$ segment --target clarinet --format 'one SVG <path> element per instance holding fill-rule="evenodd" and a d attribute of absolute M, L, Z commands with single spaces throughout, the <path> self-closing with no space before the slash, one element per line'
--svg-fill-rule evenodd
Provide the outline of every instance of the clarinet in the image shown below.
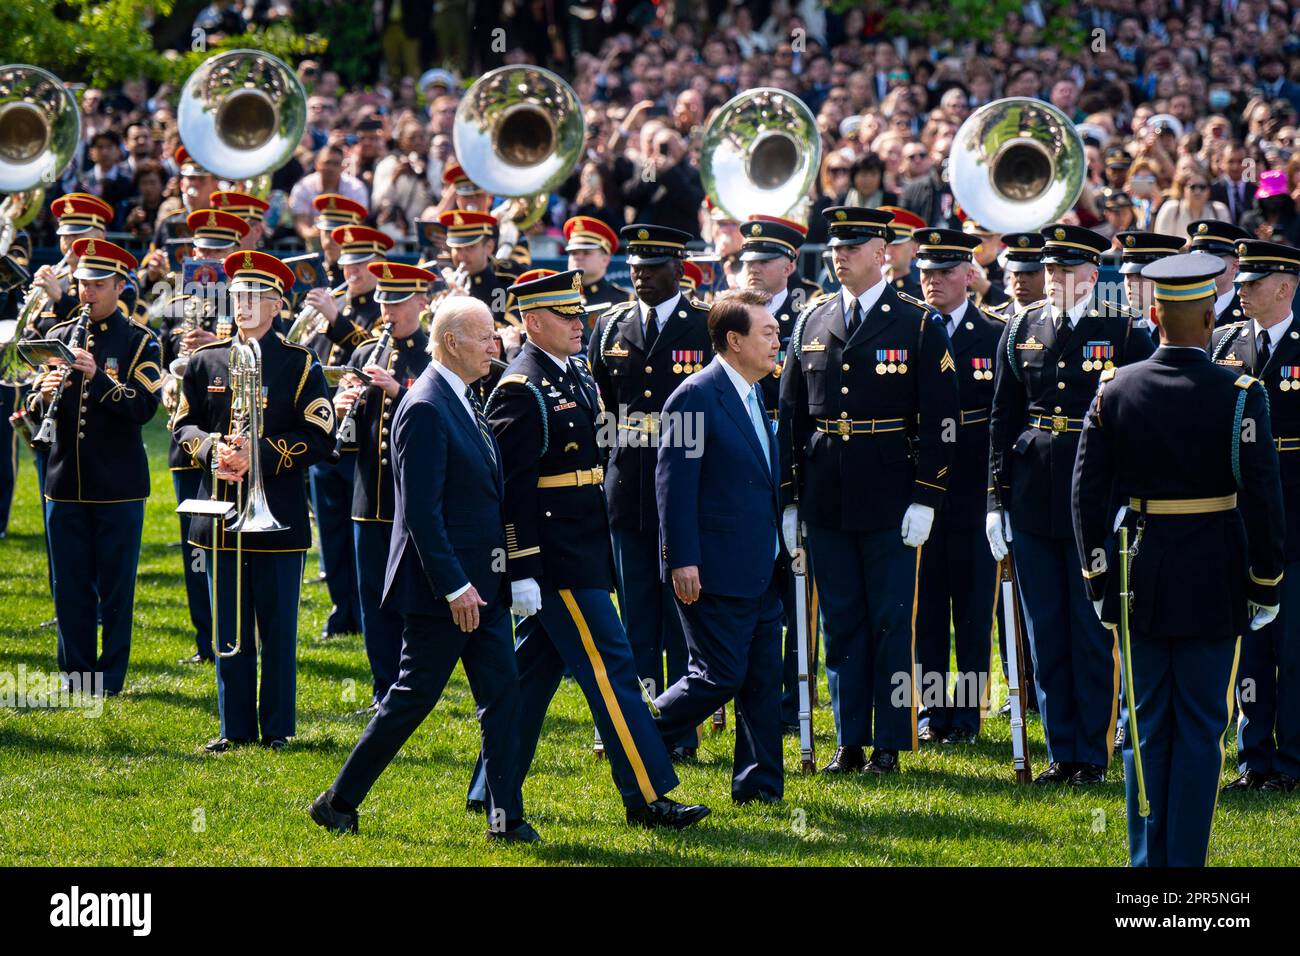
<path fill-rule="evenodd" d="M 53 444 L 55 435 L 56 417 L 63 393 L 71 376 L 70 366 L 66 371 L 57 389 L 43 415 L 37 434 L 32 440 L 32 444 L 48 448 Z M 90 309 L 89 304 L 79 305 L 79 313 L 69 341 L 70 348 L 80 348 L 85 339 Z"/>
<path fill-rule="evenodd" d="M 348 409 L 337 430 L 335 447 L 331 457 L 332 461 L 336 462 L 340 459 L 342 450 L 348 435 L 354 431 L 356 414 L 363 403 L 364 395 L 364 390 Z M 375 348 L 371 354 L 372 363 L 382 365 L 391 346 L 392 336 L 392 322 L 385 322 L 383 326 Z"/>

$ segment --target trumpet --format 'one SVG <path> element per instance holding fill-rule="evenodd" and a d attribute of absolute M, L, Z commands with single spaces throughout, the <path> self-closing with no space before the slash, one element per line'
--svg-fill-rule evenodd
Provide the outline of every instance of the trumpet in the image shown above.
<path fill-rule="evenodd" d="M 49 294 L 41 282 L 33 281 L 19 306 L 17 317 L 17 327 L 20 333 L 34 324 L 34 319 L 44 311 L 49 302 Z M 67 254 L 65 254 L 53 268 L 54 273 L 61 279 L 61 274 L 67 267 Z"/>
<path fill-rule="evenodd" d="M 289 342 L 300 345 L 307 345 L 311 335 L 318 331 L 319 322 L 323 317 L 319 310 L 309 305 L 304 305 L 299 311 L 295 317 L 286 336 Z M 348 283 L 344 282 L 331 291 L 331 296 L 337 296 L 346 291 Z"/>
<path fill-rule="evenodd" d="M 53 444 L 55 437 L 57 412 L 64 392 L 71 375 L 71 368 L 65 368 L 57 389 L 47 405 L 36 434 L 31 444 L 48 447 Z M 86 337 L 90 307 L 87 303 L 78 307 L 78 315 L 71 336 L 69 344 L 71 348 L 82 348 Z"/>

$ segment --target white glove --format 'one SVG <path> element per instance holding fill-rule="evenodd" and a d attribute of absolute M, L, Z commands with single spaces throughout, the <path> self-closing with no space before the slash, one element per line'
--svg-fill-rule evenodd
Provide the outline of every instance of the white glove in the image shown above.
<path fill-rule="evenodd" d="M 920 547 L 928 540 L 933 524 L 935 512 L 932 507 L 917 504 L 913 504 L 908 507 L 903 518 L 901 529 L 903 543 L 909 547 Z"/>
<path fill-rule="evenodd" d="M 788 554 L 793 555 L 798 546 L 797 539 L 797 505 L 787 505 L 783 512 L 782 521 L 782 534 Z"/>
<path fill-rule="evenodd" d="M 1005 558 L 1008 552 L 1008 544 L 1012 539 L 1009 517 L 1001 510 L 991 512 L 986 515 L 986 534 L 993 557 L 999 562 Z"/>
<path fill-rule="evenodd" d="M 542 603 L 540 587 L 536 580 L 531 578 L 511 582 L 512 605 L 511 609 L 512 613 L 519 617 L 527 617 L 539 611 Z"/>
<path fill-rule="evenodd" d="M 1279 613 L 1280 605 L 1272 606 L 1265 606 L 1252 603 L 1248 603 L 1248 608 L 1252 614 L 1250 625 L 1251 631 L 1258 631 L 1273 621 Z"/>
<path fill-rule="evenodd" d="M 1113 532 L 1117 534 L 1123 522 L 1127 515 L 1128 509 L 1127 505 L 1123 505 L 1117 511 L 1113 526 Z"/>

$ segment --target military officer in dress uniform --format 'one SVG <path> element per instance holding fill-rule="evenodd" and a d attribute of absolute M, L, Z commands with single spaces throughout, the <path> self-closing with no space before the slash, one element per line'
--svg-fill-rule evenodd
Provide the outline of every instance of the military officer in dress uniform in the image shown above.
<path fill-rule="evenodd" d="M 1215 277 L 1216 289 L 1216 299 L 1214 304 L 1216 319 L 1216 328 L 1230 323 L 1242 321 L 1243 314 L 1235 280 L 1239 267 L 1237 256 L 1237 243 L 1252 238 L 1250 233 L 1238 226 L 1217 220 L 1199 220 L 1188 224 L 1189 251 L 1209 253 L 1223 259 L 1225 270 Z"/>
<path fill-rule="evenodd" d="M 618 420 L 618 441 L 610 453 L 604 478 L 617 576 L 619 606 L 640 677 L 653 685 L 648 688 L 653 697 L 665 689 L 665 653 L 669 686 L 686 673 L 686 645 L 671 586 L 660 580 L 659 518 L 654 494 L 659 415 L 665 401 L 684 377 L 703 367 L 710 353 L 706 307 L 682 294 L 679 286 L 689 234 L 666 227 L 636 224 L 624 227 L 619 234 L 627 252 L 636 299 L 607 310 L 597 321 L 589 351 L 591 370 L 608 413 Z M 693 734 L 669 743 L 674 760 L 693 760 L 698 742 Z"/>
<path fill-rule="evenodd" d="M 1102 371 L 1148 358 L 1154 349 L 1150 336 L 1111 304 L 1096 297 L 1099 260 L 1111 241 L 1089 229 L 1057 224 L 1043 229 L 1048 299 L 1011 317 L 999 346 L 990 429 L 991 475 L 986 531 L 995 560 L 1001 560 L 1012 542 L 1050 761 L 1037 783 L 1102 783 L 1110 759 L 1118 714 L 1116 641 L 1092 612 L 1075 550 L 1070 515 L 1070 475 L 1084 416 Z"/>
<path fill-rule="evenodd" d="M 345 459 L 353 462 L 351 514 L 361 624 L 373 680 L 372 708 L 378 704 L 398 677 L 403 623 L 400 613 L 381 607 L 384 576 L 394 515 L 394 482 L 389 451 L 393 413 L 411 384 L 429 364 L 428 339 L 420 320 L 437 276 L 415 266 L 370 260 L 366 269 L 379 280 L 375 297 L 381 309 L 377 334 L 355 350 L 348 364 L 369 376 L 369 384 L 363 384 L 354 376 L 345 376 L 334 399 L 336 414 L 341 423 L 355 404 L 361 402 L 354 414 L 356 451 Z"/>
<path fill-rule="evenodd" d="M 485 303 L 493 314 L 497 326 L 507 325 L 508 289 L 513 279 L 495 272 L 493 254 L 495 247 L 493 231 L 496 227 L 496 219 L 490 213 L 473 211 L 450 211 L 440 215 L 440 220 L 447 229 L 447 240 L 453 267 L 465 276 L 464 287 L 451 288 L 452 294 L 468 294 Z"/>
<path fill-rule="evenodd" d="M 583 276 L 583 295 L 586 306 L 604 305 L 609 306 L 628 301 L 633 297 L 632 291 L 612 283 L 605 277 L 612 254 L 617 251 L 619 243 L 617 234 L 601 220 L 586 216 L 575 216 L 566 221 L 563 228 L 569 269 L 581 269 Z M 583 348 L 586 352 L 591 329 L 584 330 Z"/>
<path fill-rule="evenodd" d="M 242 503 L 250 468 L 249 436 L 232 434 L 232 382 L 228 360 L 234 342 L 257 343 L 264 395 L 257 449 L 261 465 L 260 479 L 270 511 L 285 529 L 252 534 L 240 541 L 221 518 L 193 517 L 190 544 L 203 548 L 217 611 L 215 642 L 220 734 L 204 748 L 216 754 L 260 738 L 265 745 L 281 750 L 295 731 L 297 617 L 304 554 L 311 543 L 304 472 L 311 464 L 328 456 L 334 446 L 334 415 L 322 371 L 310 349 L 291 344 L 271 328 L 294 278 L 291 270 L 271 254 L 247 250 L 233 252 L 223 259 L 238 337 L 201 347 L 189 357 L 174 429 L 183 448 L 203 470 L 199 496 Z M 240 575 L 241 604 L 236 607 L 236 575 Z M 236 565 L 235 549 L 242 549 L 242 564 Z M 258 679 L 259 646 L 262 668 L 260 689 Z M 236 614 L 240 633 L 236 645 Z"/>
<path fill-rule="evenodd" d="M 136 574 L 149 481 L 148 461 L 140 430 L 156 413 L 161 385 L 161 352 L 151 331 L 125 318 L 117 300 L 137 262 L 129 252 L 103 239 L 82 238 L 73 243 L 80 307 L 72 319 L 51 329 L 48 337 L 65 343 L 75 356 L 71 366 L 46 370 L 27 400 L 29 411 L 38 418 L 57 405 L 44 487 L 45 509 L 54 578 L 54 597 L 58 626 L 58 662 L 61 672 L 99 674 L 104 694 L 115 695 L 123 689 L 129 659 Z M 98 625 L 102 624 L 102 651 L 97 654 Z"/>
<path fill-rule="evenodd" d="M 706 816 L 708 808 L 679 804 L 666 796 L 679 782 L 645 699 L 631 649 L 611 596 L 614 578 L 598 433 L 600 402 L 595 382 L 580 354 L 584 312 L 582 272 L 573 269 L 512 286 L 529 338 L 504 375 L 484 411 L 499 444 L 504 475 L 507 557 L 516 627 L 516 663 L 520 677 L 519 784 L 528 773 L 548 706 L 566 669 L 580 685 L 603 740 L 613 777 L 627 808 L 627 821 L 650 827 L 685 828 Z M 486 801 L 487 789 L 480 762 L 468 795 L 471 806 Z"/>
<path fill-rule="evenodd" d="M 333 237 L 334 230 L 347 226 L 360 226 L 368 215 L 366 207 L 360 203 L 338 194 L 326 193 L 316 197 L 312 203 L 318 214 L 313 226 L 317 229 L 328 285 L 333 290 L 344 283 L 343 269 L 339 261 L 341 251 L 338 243 Z"/>
<path fill-rule="evenodd" d="M 211 196 L 212 207 L 239 217 L 248 225 L 248 230 L 240 242 L 240 249 L 256 249 L 260 247 L 265 237 L 264 217 L 270 206 L 266 201 L 244 192 L 229 190 L 214 192 Z"/>
<path fill-rule="evenodd" d="M 1214 361 L 1230 370 L 1260 379 L 1266 390 L 1271 433 L 1280 457 L 1286 533 L 1284 557 L 1287 576 L 1282 582 L 1281 611 L 1276 620 L 1242 642 L 1237 698 L 1241 714 L 1238 727 L 1238 776 L 1227 789 L 1291 792 L 1300 778 L 1300 453 L 1300 331 L 1291 308 L 1300 274 L 1300 252 L 1293 247 L 1259 240 L 1245 240 L 1236 245 L 1240 270 L 1236 279 L 1246 320 L 1215 329 L 1210 353 Z M 1263 574 L 1257 583 L 1278 583 Z"/>
<path fill-rule="evenodd" d="M 895 206 L 881 206 L 881 211 L 889 212 L 892 217 L 890 227 L 893 232 L 893 238 L 886 247 L 886 278 L 896 290 L 918 299 L 922 297 L 921 285 L 913 273 L 913 264 L 916 252 L 915 230 L 926 226 L 925 220 L 908 210 Z"/>
<path fill-rule="evenodd" d="M 917 231 L 918 261 L 926 304 L 940 313 L 949 336 L 959 384 L 961 410 L 956 433 L 956 449 L 947 478 L 948 492 L 921 557 L 916 628 L 922 704 L 918 737 L 922 743 L 969 744 L 977 739 L 984 708 L 998 572 L 983 533 L 988 464 L 988 425 L 998 344 L 1005 327 L 1003 320 L 976 307 L 969 297 L 973 255 L 980 238 L 955 230 L 923 228 Z M 957 667 L 952 697 L 948 696 L 950 652 L 955 642 Z"/>
<path fill-rule="evenodd" d="M 1185 240 L 1181 237 L 1149 232 L 1125 231 L 1116 234 L 1114 238 L 1121 248 L 1119 271 L 1123 279 L 1127 303 L 1127 310 L 1135 326 L 1149 329 L 1154 343 L 1159 345 L 1159 333 L 1150 318 L 1154 304 L 1154 282 L 1141 276 L 1144 266 L 1165 257 L 1178 253 L 1185 244 Z"/>
<path fill-rule="evenodd" d="M 308 344 L 322 365 L 336 366 L 347 364 L 356 348 L 371 336 L 381 310 L 375 295 L 377 277 L 367 266 L 395 245 L 386 233 L 366 226 L 350 225 L 333 228 L 329 239 L 339 251 L 337 261 L 345 287 L 342 291 L 314 288 L 307 292 L 303 303 L 319 311 L 321 318 L 317 333 Z M 354 549 L 351 515 L 354 495 L 353 482 L 356 469 L 356 447 L 354 433 L 344 434 L 338 460 L 317 461 L 309 469 L 311 499 L 320 541 L 321 562 L 332 605 L 322 632 L 324 639 L 363 630 L 357 588 L 357 560 Z"/>
<path fill-rule="evenodd" d="M 1082 430 L 1073 478 L 1073 519 L 1079 565 L 1098 616 L 1112 629 L 1120 619 L 1119 555 L 1112 534 L 1116 493 L 1125 504 L 1130 556 L 1128 633 L 1121 633 L 1126 698 L 1131 726 L 1123 749 L 1130 858 L 1133 866 L 1203 866 L 1206 858 L 1238 663 L 1244 656 L 1243 642 L 1260 641 L 1251 633 L 1277 614 L 1283 566 L 1283 506 L 1278 460 L 1269 426 L 1268 401 L 1257 378 L 1212 364 L 1204 352 L 1214 327 L 1215 275 L 1224 268 L 1218 258 L 1197 253 L 1167 257 L 1143 267 L 1142 278 L 1155 283 L 1155 312 L 1162 343 L 1149 362 L 1103 371 Z"/>
<path fill-rule="evenodd" d="M 871 208 L 838 206 L 824 210 L 840 292 L 813 300 L 799 317 L 782 374 L 779 428 L 783 450 L 784 538 L 791 553 L 796 546 L 796 522 L 803 521 L 820 601 L 826 646 L 825 660 L 836 723 L 837 749 L 825 772 L 896 772 L 899 752 L 917 748 L 914 617 L 921 552 L 945 495 L 960 415 L 958 375 L 947 333 L 936 311 L 892 287 L 882 272 L 892 213 Z M 900 681 L 908 704 L 898 706 Z M 867 744 L 875 747 L 869 761 L 863 752 Z"/>
<path fill-rule="evenodd" d="M 94 196 L 71 192 L 52 202 L 51 210 L 59 222 L 57 230 L 60 249 L 67 263 L 62 267 L 45 265 L 38 268 L 33 276 L 33 283 L 43 287 L 48 297 L 46 309 L 34 318 L 35 327 L 28 332 L 29 337 L 44 337 L 55 324 L 65 322 L 79 303 L 76 287 L 72 277 L 77 264 L 74 243 L 81 238 L 104 239 L 106 227 L 113 220 L 114 212 L 108 204 Z"/>

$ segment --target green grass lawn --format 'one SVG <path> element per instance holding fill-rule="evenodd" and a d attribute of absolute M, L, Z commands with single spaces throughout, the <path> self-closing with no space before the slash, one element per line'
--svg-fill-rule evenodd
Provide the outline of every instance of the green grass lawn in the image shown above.
<path fill-rule="evenodd" d="M 323 585 L 304 585 L 299 632 L 298 735 L 280 755 L 258 747 L 212 757 L 201 748 L 218 731 L 214 671 L 175 664 L 193 651 L 181 574 L 171 487 L 165 464 L 165 434 L 159 418 L 146 433 L 154 468 L 138 581 L 132 661 L 125 692 L 93 719 L 71 711 L 0 709 L 0 865 L 457 864 L 800 865 L 1122 865 L 1127 861 L 1124 800 L 1118 759 L 1105 786 L 1083 790 L 1017 787 L 1012 780 L 1007 722 L 992 717 L 975 747 L 903 756 L 904 773 L 885 779 L 800 776 L 796 739 L 786 738 L 787 802 L 783 807 L 734 807 L 728 798 L 732 731 L 705 735 L 699 765 L 685 768 L 675 797 L 711 804 L 714 815 L 686 834 L 652 833 L 627 827 L 606 765 L 591 755 L 592 722 L 576 685 L 565 682 L 552 706 L 525 794 L 528 815 L 545 840 L 535 848 L 487 846 L 483 820 L 463 811 L 464 793 L 479 739 L 464 673 L 457 670 L 438 707 L 383 776 L 362 809 L 360 838 L 333 838 L 308 821 L 307 805 L 331 781 L 365 724 L 351 713 L 368 697 L 368 669 L 360 636 L 318 642 L 329 601 Z M 37 625 L 50 615 L 34 470 L 24 449 L 10 535 L 0 546 L 0 672 L 55 670 L 55 635 Z M 1300 818 L 1295 797 L 1251 795 L 1221 799 L 1211 849 L 1211 863 L 1237 866 L 1300 863 Z M 834 745 L 830 709 L 824 706 L 815 714 L 820 764 Z M 1040 770 L 1045 760 L 1041 728 L 1033 724 L 1032 758 Z M 318 563 L 312 553 L 306 571 L 314 578 Z"/>

